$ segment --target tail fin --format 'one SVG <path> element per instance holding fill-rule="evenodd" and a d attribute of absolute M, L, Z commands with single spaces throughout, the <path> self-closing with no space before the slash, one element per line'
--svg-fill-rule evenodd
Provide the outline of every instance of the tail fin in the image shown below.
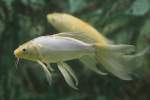
<path fill-rule="evenodd" d="M 94 45 L 96 49 L 96 58 L 99 64 L 100 63 L 101 63 L 107 71 L 111 73 L 119 78 L 123 80 L 132 80 L 131 74 L 132 70 L 129 68 L 132 68 L 132 62 L 129 62 L 132 60 L 128 60 L 128 58 L 127 56 L 124 56 L 131 52 L 135 51 L 135 47 L 132 45 L 107 45 L 107 46 L 96 44 Z M 131 58 L 130 56 L 129 59 L 131 59 Z"/>

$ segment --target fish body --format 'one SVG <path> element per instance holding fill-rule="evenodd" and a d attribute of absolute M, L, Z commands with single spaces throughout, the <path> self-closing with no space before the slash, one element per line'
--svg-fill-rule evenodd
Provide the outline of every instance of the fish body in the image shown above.
<path fill-rule="evenodd" d="M 129 75 L 131 74 L 131 69 L 130 71 L 128 67 L 125 67 L 130 64 L 127 55 L 125 58 L 126 53 L 132 52 L 134 50 L 134 46 L 130 45 L 110 45 L 106 46 L 102 45 L 99 43 L 87 43 L 74 38 L 68 37 L 66 36 L 73 35 L 82 35 L 82 33 L 70 33 L 65 32 L 67 33 L 60 33 L 57 35 L 45 36 L 41 36 L 27 42 L 17 48 L 14 52 L 15 56 L 18 58 L 20 58 L 35 61 L 41 65 L 46 75 L 49 84 L 51 84 L 52 76 L 52 74 L 53 68 L 48 64 L 55 63 L 58 65 L 58 68 L 64 77 L 65 80 L 69 86 L 77 90 L 78 80 L 74 72 L 71 67 L 67 64 L 64 62 L 69 60 L 78 59 L 82 59 L 85 64 L 89 62 L 95 62 L 95 58 L 97 62 L 102 64 L 106 70 L 119 78 L 123 80 L 130 80 L 133 78 Z M 99 74 L 103 75 L 107 75 L 107 73 L 106 72 L 102 72 L 100 69 L 95 66 L 91 66 L 87 65 L 90 66 L 86 68 L 88 68 Z M 65 34 L 65 37 L 60 35 Z M 91 59 L 91 61 L 89 61 L 89 56 Z M 79 37 L 81 36 L 76 36 Z"/>
<path fill-rule="evenodd" d="M 77 90 L 78 80 L 71 67 L 64 62 L 64 61 L 68 61 L 74 59 L 78 59 L 83 56 L 88 55 L 94 55 L 95 53 L 95 49 L 92 44 L 88 44 L 76 39 L 68 37 L 63 37 L 57 36 L 53 35 L 55 36 L 42 36 L 29 41 L 18 47 L 14 52 L 15 56 L 18 58 L 20 58 L 35 61 L 39 63 L 42 67 L 44 71 L 49 84 L 51 84 L 52 77 L 52 73 L 53 69 L 49 64 L 50 63 L 56 63 L 58 66 L 58 68 L 64 77 L 65 81 L 67 82 L 69 86 Z"/>
<path fill-rule="evenodd" d="M 72 32 L 85 33 L 84 35 L 86 36 L 94 42 L 98 42 L 102 44 L 103 45 L 107 45 L 109 40 L 106 38 L 99 32 L 93 27 L 86 22 L 83 21 L 78 18 L 68 14 L 62 13 L 51 13 L 53 14 L 48 14 L 47 17 L 49 23 L 51 23 L 51 25 L 55 27 L 58 31 L 63 32 Z"/>
<path fill-rule="evenodd" d="M 30 54 L 29 53 L 28 57 L 25 56 L 25 59 L 26 58 L 32 58 L 32 60 L 37 61 L 37 58 L 42 61 L 45 62 L 52 63 L 56 63 L 61 61 L 65 61 L 75 59 L 77 59 L 83 56 L 84 55 L 90 55 L 94 54 L 94 50 L 91 45 L 75 39 L 67 37 L 53 36 L 52 37 L 48 36 L 42 36 L 37 38 L 36 38 L 24 44 L 24 46 L 20 46 L 15 52 L 15 54 L 19 56 L 19 55 L 23 55 L 24 54 L 23 53 L 27 53 L 28 51 L 28 47 L 30 47 L 31 50 L 29 50 L 31 52 L 32 50 L 33 54 L 37 53 L 36 54 L 36 59 L 31 57 L 34 56 Z M 22 51 L 25 49 L 27 51 Z M 19 57 L 24 57 L 24 56 L 21 56 Z M 20 53 L 22 53 L 23 54 L 19 54 Z M 17 54 L 17 50 L 18 52 Z"/>

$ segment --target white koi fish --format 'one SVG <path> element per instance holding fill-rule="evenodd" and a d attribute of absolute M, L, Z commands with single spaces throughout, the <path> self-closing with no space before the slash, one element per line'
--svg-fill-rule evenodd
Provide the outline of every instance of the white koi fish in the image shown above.
<path fill-rule="evenodd" d="M 77 39 L 69 37 L 61 36 L 63 34 L 75 35 L 79 35 L 83 33 L 70 33 L 65 32 L 67 33 L 60 33 L 55 35 L 47 36 L 41 36 L 32 40 L 31 40 L 20 46 L 14 51 L 15 57 L 25 59 L 37 62 L 41 65 L 45 73 L 49 83 L 51 84 L 52 78 L 52 73 L 53 69 L 50 65 L 49 63 L 56 63 L 65 80 L 69 86 L 77 90 L 78 80 L 71 67 L 67 64 L 64 62 L 70 60 L 84 58 L 86 62 L 87 61 L 85 57 L 87 56 L 91 57 L 95 57 L 95 58 L 97 62 L 102 64 L 106 70 L 119 78 L 125 80 L 130 80 L 132 79 L 131 75 L 131 71 L 128 67 L 129 62 L 128 57 L 126 54 L 127 53 L 134 51 L 134 46 L 132 45 L 104 45 L 97 43 L 87 43 Z M 92 68 L 88 68 L 102 75 L 107 75 L 107 73 L 102 71 L 96 67 Z"/>

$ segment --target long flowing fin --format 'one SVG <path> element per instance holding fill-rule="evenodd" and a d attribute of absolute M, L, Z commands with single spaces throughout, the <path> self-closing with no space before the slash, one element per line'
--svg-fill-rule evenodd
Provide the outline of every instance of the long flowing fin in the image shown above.
<path fill-rule="evenodd" d="M 107 49 L 105 50 L 110 50 L 110 52 L 124 53 L 124 54 L 128 53 L 126 54 L 130 53 L 135 52 L 135 46 L 131 45 L 124 45 L 118 44 L 120 45 L 110 45 L 106 47 Z"/>
<path fill-rule="evenodd" d="M 143 68 L 143 64 L 144 63 L 140 62 L 141 59 L 142 61 L 145 56 L 146 55 L 150 53 L 150 48 L 148 47 L 146 48 L 141 51 L 140 51 L 137 53 L 133 55 L 125 55 L 124 58 L 127 59 L 127 62 L 131 62 L 132 66 L 134 66 L 136 67 L 131 68 L 133 71 L 138 69 L 141 68 L 139 69 Z M 135 66 L 135 65 L 136 65 L 137 66 Z"/>
<path fill-rule="evenodd" d="M 80 40 L 81 41 L 88 43 L 93 43 L 94 41 L 94 43 L 97 41 L 91 40 L 87 35 L 86 37 L 85 33 L 81 32 L 64 32 L 62 33 L 51 35 L 54 36 L 69 37 Z M 116 45 L 110 44 L 111 45 L 107 46 L 108 49 L 106 50 L 110 50 L 113 51 L 111 50 L 115 51 L 123 53 L 123 52 L 126 53 L 134 52 L 135 51 L 135 47 L 132 45 L 120 45 L 122 44 L 117 45 L 117 47 L 116 49 Z M 113 43 L 112 41 L 111 43 Z"/>
<path fill-rule="evenodd" d="M 58 36 L 65 37 L 69 37 L 80 40 L 87 43 L 91 43 L 96 42 L 96 41 L 88 37 L 85 33 L 79 32 L 62 32 L 64 33 L 55 34 L 51 36 Z"/>
<path fill-rule="evenodd" d="M 65 63 L 61 62 L 58 63 L 58 68 L 62 74 L 65 80 L 69 86 L 75 89 L 79 89 L 76 87 L 78 84 L 78 80 L 76 76 L 70 66 Z"/>
<path fill-rule="evenodd" d="M 66 70 L 67 70 L 70 75 L 71 75 L 75 82 L 76 87 L 77 86 L 79 82 L 78 79 L 75 74 L 72 68 L 67 64 L 62 62 L 62 65 L 63 63 Z"/>
<path fill-rule="evenodd" d="M 96 65 L 97 62 L 96 61 L 95 56 L 84 56 L 79 59 L 81 62 L 81 64 L 82 62 L 84 66 L 93 71 L 101 75 L 107 75 L 107 73 L 106 72 L 102 72 Z"/>
<path fill-rule="evenodd" d="M 95 44 L 96 51 L 96 55 L 97 61 L 103 65 L 105 69 L 114 75 L 123 80 L 132 80 L 131 74 L 132 72 L 133 71 L 129 68 L 132 67 L 132 62 L 129 61 L 127 55 L 125 58 L 126 53 L 129 53 L 134 51 L 135 49 L 136 48 L 132 45 L 110 45 L 106 46 L 97 44 Z"/>
<path fill-rule="evenodd" d="M 48 63 L 43 63 L 46 64 L 47 67 L 50 72 L 53 72 L 54 70 L 50 64 Z"/>
<path fill-rule="evenodd" d="M 52 75 L 45 64 L 43 62 L 39 61 L 37 61 L 42 67 L 44 71 L 49 84 L 50 86 L 52 83 Z M 49 66 L 50 68 L 50 65 Z"/>
<path fill-rule="evenodd" d="M 126 55 L 124 56 L 131 59 L 128 60 L 132 60 L 144 57 L 146 54 L 150 53 L 150 47 L 148 47 L 146 48 L 134 55 Z"/>

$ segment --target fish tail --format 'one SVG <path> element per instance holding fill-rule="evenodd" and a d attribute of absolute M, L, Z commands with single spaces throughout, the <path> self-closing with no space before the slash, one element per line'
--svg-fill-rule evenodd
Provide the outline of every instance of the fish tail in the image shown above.
<path fill-rule="evenodd" d="M 123 80 L 132 80 L 132 72 L 131 68 L 133 67 L 132 65 L 131 58 L 133 57 L 129 57 L 125 55 L 131 54 L 130 53 L 135 51 L 135 47 L 132 45 L 104 45 L 96 44 L 94 45 L 95 51 L 96 59 L 98 63 L 102 64 L 105 69 L 110 73 Z M 133 58 L 134 60 L 134 57 Z"/>

